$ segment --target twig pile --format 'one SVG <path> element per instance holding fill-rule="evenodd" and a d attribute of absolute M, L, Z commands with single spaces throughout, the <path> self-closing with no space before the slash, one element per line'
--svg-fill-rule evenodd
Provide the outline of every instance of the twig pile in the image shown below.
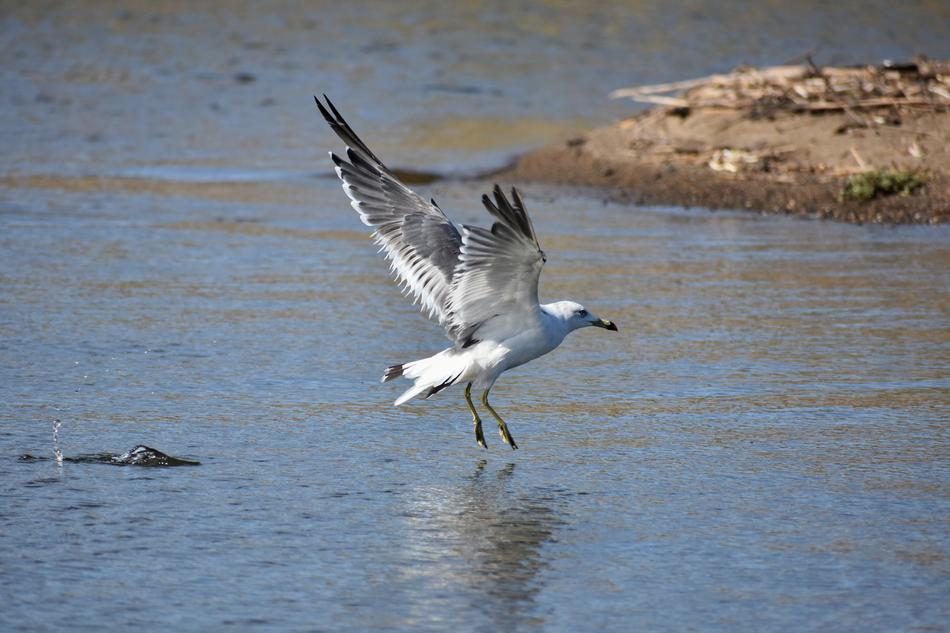
<path fill-rule="evenodd" d="M 855 67 L 817 67 L 809 58 L 807 64 L 764 68 L 741 67 L 733 72 L 677 82 L 620 89 L 611 93 L 611 98 L 630 98 L 635 101 L 662 105 L 677 109 L 708 108 L 725 108 L 749 111 L 754 116 L 770 116 L 780 111 L 801 112 L 816 112 L 840 110 L 868 110 L 884 107 L 908 107 L 947 110 L 950 106 L 950 62 L 932 61 L 919 56 L 913 63 Z"/>

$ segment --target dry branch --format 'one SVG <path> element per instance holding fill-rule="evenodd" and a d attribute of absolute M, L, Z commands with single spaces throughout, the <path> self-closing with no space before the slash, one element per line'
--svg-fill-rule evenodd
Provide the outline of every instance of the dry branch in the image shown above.
<path fill-rule="evenodd" d="M 921 57 L 911 64 L 856 67 L 818 67 L 813 64 L 761 68 L 742 67 L 729 74 L 716 74 L 689 80 L 619 89 L 610 94 L 611 98 L 623 98 L 675 108 L 726 108 L 772 113 L 780 111 L 813 112 L 836 110 L 862 111 L 885 107 L 900 107 L 907 106 L 946 109 L 950 106 L 950 63 L 933 61 Z"/>

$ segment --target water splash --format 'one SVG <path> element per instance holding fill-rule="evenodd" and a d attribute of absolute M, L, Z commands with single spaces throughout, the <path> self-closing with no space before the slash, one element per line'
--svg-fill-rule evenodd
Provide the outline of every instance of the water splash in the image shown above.
<path fill-rule="evenodd" d="M 120 455 L 111 455 L 108 462 L 117 465 L 128 465 L 158 467 L 191 466 L 200 465 L 200 462 L 177 458 L 166 454 L 156 449 L 142 445 L 138 445 L 128 451 Z"/>
<path fill-rule="evenodd" d="M 64 457 L 57 449 L 56 460 L 60 466 L 63 462 L 72 463 L 97 463 L 123 466 L 166 467 L 189 466 L 199 466 L 201 462 L 173 457 L 158 450 L 144 445 L 137 445 L 131 449 L 121 454 L 109 453 L 84 454 Z M 33 462 L 48 461 L 48 457 L 40 457 L 29 454 L 23 454 L 18 459 L 24 462 Z"/>
<path fill-rule="evenodd" d="M 64 457 L 63 459 L 63 454 L 59 444 L 59 433 L 62 423 L 59 418 L 53 420 L 52 428 L 53 448 L 54 456 L 58 466 L 62 468 Z"/>

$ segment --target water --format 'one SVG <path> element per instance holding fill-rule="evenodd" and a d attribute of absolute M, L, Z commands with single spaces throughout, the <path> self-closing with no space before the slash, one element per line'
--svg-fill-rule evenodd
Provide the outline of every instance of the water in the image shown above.
<path fill-rule="evenodd" d="M 522 449 L 513 453 L 490 431 L 488 451 L 477 450 L 461 392 L 448 390 L 430 402 L 393 409 L 404 383 L 377 384 L 383 367 L 438 351 L 446 340 L 399 295 L 329 171 L 325 151 L 338 148 L 312 110 L 311 92 L 327 91 L 384 159 L 408 168 L 465 174 L 498 165 L 521 148 L 630 111 L 597 97 L 620 85 L 698 75 L 742 62 L 780 62 L 819 42 L 826 60 L 849 61 L 945 48 L 946 7 L 921 3 L 892 16 L 885 4 L 866 7 L 857 21 L 838 19 L 848 11 L 807 4 L 750 10 L 642 4 L 511 9 L 474 28 L 475 3 L 450 12 L 424 3 L 404 9 L 277 8 L 262 18 L 239 3 L 212 15 L 135 2 L 123 10 L 8 9 L 0 33 L 12 61 L 4 64 L 0 213 L 0 630 L 27 631 L 176 628 L 182 630 L 842 630 L 943 630 L 950 620 L 948 421 L 950 410 L 950 242 L 941 227 L 858 227 L 752 215 L 604 205 L 595 193 L 527 185 L 525 197 L 549 260 L 541 283 L 544 298 L 573 298 L 620 325 L 620 332 L 578 331 L 557 352 L 504 376 L 492 394 Z M 490 183 L 449 180 L 419 186 L 460 222 L 484 222 L 477 199 Z M 201 465 L 188 468 L 116 468 L 75 457 L 120 454 L 139 443 Z"/>

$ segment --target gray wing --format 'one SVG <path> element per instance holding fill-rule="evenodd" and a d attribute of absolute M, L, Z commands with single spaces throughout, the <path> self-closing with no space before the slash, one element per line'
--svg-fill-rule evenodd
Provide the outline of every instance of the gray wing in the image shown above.
<path fill-rule="evenodd" d="M 464 347 L 478 341 L 478 329 L 496 316 L 532 318 L 538 308 L 538 286 L 540 273 L 546 258 L 540 247 L 530 219 L 517 191 L 512 189 L 512 202 L 508 201 L 498 185 L 493 189 L 494 201 L 485 194 L 482 200 L 487 209 L 497 220 L 490 229 L 463 225 L 460 262 L 454 273 L 448 303 L 450 336 Z"/>
<path fill-rule="evenodd" d="M 453 273 L 459 261 L 462 238 L 457 228 L 433 201 L 428 202 L 406 186 L 384 165 L 347 124 L 325 94 L 326 107 L 315 97 L 317 107 L 332 129 L 346 145 L 347 161 L 332 153 L 331 157 L 353 208 L 358 212 L 363 223 L 375 229 L 373 237 L 391 265 L 391 270 L 404 291 L 421 304 L 428 316 L 448 329 L 449 321 L 447 306 Z"/>

